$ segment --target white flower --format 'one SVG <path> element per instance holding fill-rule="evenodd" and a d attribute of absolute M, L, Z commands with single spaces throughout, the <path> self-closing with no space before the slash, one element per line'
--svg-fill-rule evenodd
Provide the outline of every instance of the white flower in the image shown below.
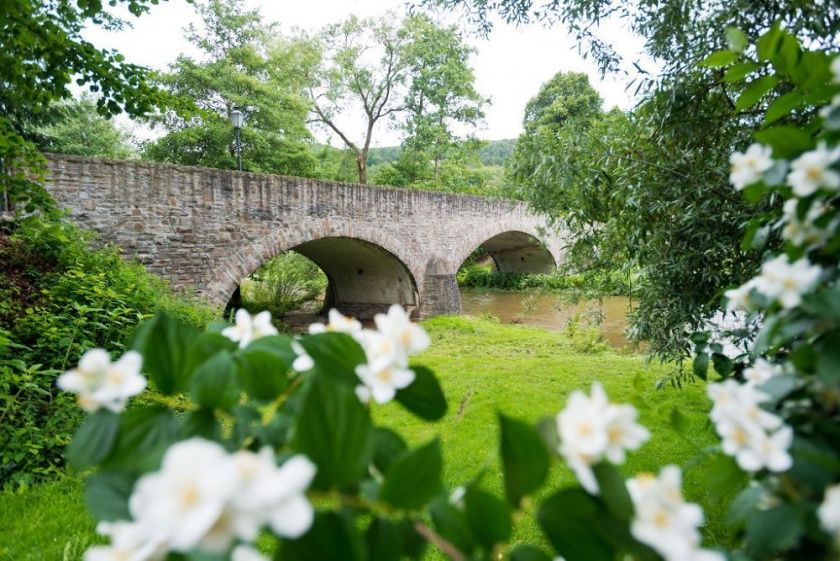
<path fill-rule="evenodd" d="M 377 403 L 383 404 L 392 400 L 395 396 L 397 390 L 402 389 L 410 385 L 415 380 L 415 374 L 412 370 L 398 366 L 394 364 L 382 363 L 378 364 L 363 364 L 356 367 L 356 373 Z M 363 389 L 362 392 L 357 388 L 356 392 L 362 401 L 366 401 L 362 398 L 366 393 Z"/>
<path fill-rule="evenodd" d="M 786 255 L 780 255 L 775 258 L 762 264 L 761 275 L 755 279 L 756 288 L 769 298 L 778 300 L 784 308 L 790 309 L 800 305 L 802 294 L 811 290 L 820 276 L 822 271 L 820 267 L 812 264 L 804 257 L 791 264 Z"/>
<path fill-rule="evenodd" d="M 314 510 L 304 493 L 311 483 L 316 473 L 316 466 L 304 456 L 296 455 L 286 461 L 278 470 L 272 485 L 267 486 L 265 491 L 271 499 L 272 504 L 269 515 L 269 525 L 276 534 L 282 537 L 294 539 L 304 534 L 311 526 L 314 519 Z"/>
<path fill-rule="evenodd" d="M 268 557 L 264 556 L 251 546 L 245 545 L 239 545 L 233 549 L 231 556 L 231 561 L 269 561 Z"/>
<path fill-rule="evenodd" d="M 789 426 L 784 425 L 781 418 L 761 408 L 760 404 L 769 400 L 768 396 L 756 389 L 753 383 L 741 384 L 731 378 L 720 383 L 710 384 L 707 388 L 707 393 L 714 403 L 710 416 L 721 439 L 723 452 L 733 457 L 742 469 L 749 472 L 755 472 L 765 468 L 774 472 L 784 472 L 792 466 L 792 460 L 788 452 L 792 441 L 793 433 Z"/>
<path fill-rule="evenodd" d="M 221 521 L 227 504 L 237 490 L 237 481 L 226 451 L 219 444 L 199 438 L 194 438 L 173 444 L 164 456 L 160 471 L 142 476 L 137 482 L 129 502 L 130 511 L 137 522 L 154 530 L 155 535 L 159 536 L 176 552 L 186 552 L 196 548 L 215 525 Z"/>
<path fill-rule="evenodd" d="M 716 552 L 699 548 L 701 539 L 698 529 L 704 519 L 702 510 L 698 505 L 684 502 L 681 487 L 681 471 L 677 466 L 669 465 L 661 470 L 658 477 L 651 474 L 641 474 L 627 482 L 627 488 L 635 507 L 635 515 L 631 525 L 631 533 L 635 538 L 651 547 L 661 555 L 665 561 L 723 561 L 726 557 Z"/>
<path fill-rule="evenodd" d="M 360 333 L 362 330 L 362 326 L 360 322 L 354 318 L 345 316 L 335 309 L 330 309 L 328 313 L 328 322 L 326 325 L 319 323 L 314 323 L 309 326 L 309 334 L 315 334 L 329 332 L 341 332 L 353 335 Z"/>
<path fill-rule="evenodd" d="M 799 198 L 811 195 L 821 188 L 836 190 L 840 187 L 840 173 L 829 168 L 840 158 L 840 148 L 828 149 L 823 142 L 816 149 L 805 153 L 791 163 L 791 171 L 787 178 L 788 183 Z"/>
<path fill-rule="evenodd" d="M 754 278 L 753 279 L 736 288 L 725 291 L 724 295 L 727 301 L 726 306 L 728 311 L 749 310 L 751 307 L 750 295 L 755 286 Z"/>
<path fill-rule="evenodd" d="M 98 545 L 90 547 L 84 554 L 84 561 L 161 561 L 167 554 L 165 544 L 154 536 L 150 534 L 148 528 L 135 523 L 124 521 L 116 522 L 100 522 L 97 526 L 97 533 L 110 537 L 110 545 Z"/>
<path fill-rule="evenodd" d="M 88 412 L 93 412 L 103 407 L 114 412 L 122 412 L 129 398 L 140 393 L 146 387 L 146 379 L 141 375 L 142 359 L 141 355 L 135 351 L 128 351 L 120 359 L 112 363 L 108 352 L 102 349 L 93 349 L 88 351 L 81 357 L 78 367 L 62 374 L 57 380 L 57 386 L 62 390 L 78 394 L 79 405 Z"/>
<path fill-rule="evenodd" d="M 836 484 L 826 488 L 823 501 L 818 509 L 817 513 L 822 527 L 834 537 L 836 543 L 840 546 L 840 484 Z M 840 60 L 839 56 L 836 60 Z"/>
<path fill-rule="evenodd" d="M 298 341 L 291 341 L 291 347 L 297 356 L 296 357 L 292 364 L 293 369 L 298 372 L 304 372 L 309 370 L 314 367 L 315 364 L 312 358 Z"/>
<path fill-rule="evenodd" d="M 558 450 L 575 473 L 582 486 L 590 493 L 595 494 L 599 492 L 597 482 L 592 471 L 592 466 L 605 458 L 618 464 L 624 460 L 626 450 L 636 450 L 650 437 L 648 430 L 636 423 L 637 412 L 631 405 L 610 404 L 601 384 L 597 383 L 592 384 L 591 396 L 577 390 L 569 396 L 565 408 L 558 414 L 556 419 L 558 432 L 561 442 Z"/>
<path fill-rule="evenodd" d="M 773 161 L 771 157 L 772 152 L 771 148 L 757 143 L 752 143 L 744 153 L 736 152 L 730 155 L 730 162 L 731 166 L 730 175 L 730 181 L 737 190 L 742 190 L 746 187 L 761 180 L 762 174 L 773 166 Z"/>
<path fill-rule="evenodd" d="M 396 304 L 389 307 L 387 314 L 376 314 L 374 321 L 379 332 L 384 336 L 392 339 L 404 350 L 406 355 L 414 355 L 427 349 L 430 344 L 430 338 L 423 328 L 416 324 L 412 323 L 408 315 L 400 305 Z"/>
<path fill-rule="evenodd" d="M 235 325 L 226 328 L 222 330 L 221 334 L 231 340 L 239 343 L 239 348 L 246 348 L 252 341 L 266 336 L 277 335 L 278 331 L 271 322 L 271 316 L 270 312 L 266 311 L 261 312 L 252 317 L 246 309 L 238 309 L 235 315 Z"/>
<path fill-rule="evenodd" d="M 821 201 L 815 201 L 808 210 L 804 218 L 800 220 L 797 210 L 799 199 L 788 199 L 784 205 L 785 226 L 782 230 L 783 237 L 796 245 L 816 245 L 825 242 L 830 234 L 829 229 L 816 226 L 815 222 L 825 213 L 828 207 Z"/>
<path fill-rule="evenodd" d="M 757 386 L 760 386 L 771 378 L 783 372 L 781 366 L 774 364 L 763 358 L 758 358 L 753 365 L 744 370 L 744 377 L 747 383 Z"/>
<path fill-rule="evenodd" d="M 831 63 L 830 67 L 833 74 L 835 84 L 836 83 L 840 83 L 840 56 L 835 56 Z"/>

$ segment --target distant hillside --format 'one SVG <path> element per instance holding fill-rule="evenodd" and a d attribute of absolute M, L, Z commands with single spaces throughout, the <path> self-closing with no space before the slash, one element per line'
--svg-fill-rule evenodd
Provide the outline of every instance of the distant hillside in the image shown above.
<path fill-rule="evenodd" d="M 507 161 L 512 154 L 516 143 L 516 139 L 504 139 L 500 140 L 486 141 L 486 145 L 480 150 L 479 155 L 482 164 L 488 166 L 504 166 Z M 370 149 L 368 161 L 368 165 L 372 167 L 379 164 L 395 161 L 399 158 L 400 150 L 400 146 L 390 146 L 388 147 L 375 147 Z"/>

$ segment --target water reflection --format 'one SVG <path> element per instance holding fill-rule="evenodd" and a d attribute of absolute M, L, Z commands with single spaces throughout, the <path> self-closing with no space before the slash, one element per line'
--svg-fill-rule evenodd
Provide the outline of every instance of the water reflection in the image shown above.
<path fill-rule="evenodd" d="M 565 302 L 560 294 L 547 293 L 467 290 L 461 290 L 461 297 L 464 313 L 474 316 L 489 314 L 497 317 L 504 323 L 520 323 L 555 330 L 563 330 L 573 318 L 578 317 L 582 323 L 594 323 L 596 319 L 600 319 L 600 329 L 605 340 L 615 347 L 623 348 L 629 345 L 624 335 L 626 324 L 626 316 L 631 302 L 628 298 L 619 296 L 606 297 L 600 301 L 584 301 L 573 305 Z"/>

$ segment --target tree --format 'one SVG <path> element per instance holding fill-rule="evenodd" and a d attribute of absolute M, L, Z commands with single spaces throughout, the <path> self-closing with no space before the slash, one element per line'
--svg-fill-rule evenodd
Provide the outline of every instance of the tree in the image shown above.
<path fill-rule="evenodd" d="M 96 109 L 96 99 L 90 96 L 82 96 L 81 99 L 61 103 L 54 108 L 54 117 L 49 118 L 49 124 L 37 130 L 38 137 L 36 141 L 39 149 L 46 152 L 118 159 L 128 159 L 134 154 L 133 149 L 129 142 L 129 135 L 123 130 L 117 127 L 113 121 L 99 114 Z"/>
<path fill-rule="evenodd" d="M 117 51 L 99 49 L 82 38 L 82 30 L 90 24 L 118 30 L 124 23 L 104 9 L 101 2 L 11 0 L 0 3 L 0 154 L 0 189 L 3 193 L 3 206 L 8 209 L 11 204 L 28 202 L 30 209 L 51 207 L 49 197 L 30 176 L 42 170 L 35 146 L 28 140 L 33 128 L 43 124 L 43 118 L 54 102 L 71 97 L 71 81 L 97 94 L 97 110 L 104 115 L 113 115 L 124 111 L 133 116 L 141 116 L 173 101 L 150 82 L 150 70 L 126 62 Z M 113 0 L 110 5 L 124 5 L 132 15 L 139 16 L 148 11 L 154 0 Z M 30 170 L 10 175 L 6 172 L 10 168 Z"/>
<path fill-rule="evenodd" d="M 722 72 L 712 67 L 697 67 L 708 55 L 727 44 L 742 49 L 747 45 L 743 35 L 758 36 L 776 21 L 782 21 L 789 30 L 817 48 L 836 48 L 840 34 L 840 9 L 836 5 L 799 0 L 791 2 L 737 2 L 710 4 L 683 0 L 659 0 L 641 5 L 610 0 L 578 0 L 563 3 L 526 0 L 429 0 L 423 3 L 451 8 L 462 7 L 476 23 L 489 30 L 493 12 L 512 22 L 540 21 L 565 25 L 594 58 L 603 72 L 618 70 L 623 62 L 609 43 L 596 35 L 597 23 L 605 13 L 620 19 L 645 39 L 645 53 L 662 67 L 659 73 L 646 75 L 636 84 L 644 99 L 628 119 L 616 117 L 578 140 L 574 161 L 563 143 L 536 149 L 528 200 L 570 228 L 572 236 L 571 262 L 582 268 L 597 266 L 617 267 L 641 276 L 635 295 L 639 304 L 630 317 L 630 336 L 650 342 L 651 352 L 667 360 L 683 360 L 691 347 L 686 335 L 705 324 L 720 309 L 719 296 L 725 287 L 744 281 L 761 256 L 755 250 L 740 250 L 741 226 L 774 203 L 769 200 L 754 208 L 733 195 L 725 176 L 726 156 L 732 148 L 746 145 L 768 105 L 765 101 L 743 112 L 734 92 L 743 81 L 746 65 L 729 81 L 721 81 Z M 764 81 L 754 85 L 752 94 L 764 94 L 759 85 L 783 94 L 783 86 Z M 720 32 L 728 26 L 737 26 L 741 31 Z M 795 122 L 804 116 L 796 111 L 790 118 Z"/>
<path fill-rule="evenodd" d="M 187 30 L 187 38 L 204 53 L 203 61 L 181 55 L 162 79 L 163 85 L 175 95 L 194 100 L 201 111 L 200 115 L 186 120 L 170 112 L 157 119 L 169 132 L 163 137 L 147 146 L 144 155 L 150 159 L 188 164 L 235 169 L 237 164 L 232 144 L 233 136 L 229 116 L 234 107 L 240 108 L 247 116 L 241 132 L 243 166 L 246 170 L 307 176 L 315 172 L 315 161 L 310 149 L 311 139 L 305 123 L 309 108 L 305 93 L 307 71 L 304 67 L 315 60 L 308 44 L 277 37 L 273 26 L 264 24 L 259 11 L 245 9 L 240 0 L 211 0 L 196 7 L 204 25 L 202 31 L 193 24 Z"/>
<path fill-rule="evenodd" d="M 335 133 L 355 156 L 359 182 L 363 184 L 367 183 L 367 160 L 375 127 L 382 120 L 403 110 L 403 92 L 408 66 L 404 51 L 408 36 L 403 26 L 395 24 L 393 14 L 377 19 L 362 19 L 352 16 L 343 22 L 326 27 L 315 39 L 322 52 L 321 65 L 313 76 L 315 84 L 310 89 L 314 121 L 322 124 Z M 364 124 L 361 140 L 351 138 L 350 125 L 339 121 L 339 114 L 360 114 Z"/>
<path fill-rule="evenodd" d="M 454 125 L 474 126 L 483 116 L 482 106 L 488 102 L 475 90 L 475 77 L 468 58 L 475 51 L 465 43 L 462 35 L 456 26 L 442 27 L 426 16 L 413 16 L 405 22 L 410 37 L 405 54 L 410 71 L 411 79 L 405 102 L 407 118 L 404 128 L 407 136 L 403 142 L 404 151 L 413 152 L 420 160 L 431 160 L 433 164 L 433 176 L 436 181 L 439 177 L 441 161 L 460 139 L 453 130 Z"/>

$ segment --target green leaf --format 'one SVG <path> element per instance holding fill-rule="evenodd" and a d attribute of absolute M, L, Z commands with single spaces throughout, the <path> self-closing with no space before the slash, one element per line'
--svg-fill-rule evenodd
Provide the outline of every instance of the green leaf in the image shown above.
<path fill-rule="evenodd" d="M 757 78 L 747 84 L 735 103 L 735 108 L 742 111 L 750 108 L 760 101 L 778 82 L 779 78 L 775 75 L 765 75 Z"/>
<path fill-rule="evenodd" d="M 447 411 L 447 403 L 437 378 L 431 370 L 422 366 L 414 366 L 415 380 L 407 387 L 397 391 L 395 399 L 408 410 L 417 416 L 425 420 L 434 421 L 441 419 Z"/>
<path fill-rule="evenodd" d="M 143 369 L 160 392 L 166 395 L 171 395 L 182 392 L 187 388 L 192 371 L 188 367 L 186 350 L 190 347 L 199 334 L 180 320 L 161 310 L 152 318 L 141 324 L 135 332 L 132 348 L 140 352 L 143 358 Z"/>
<path fill-rule="evenodd" d="M 773 155 L 777 158 L 789 158 L 797 155 L 813 146 L 813 141 L 810 135 L 805 131 L 797 127 L 785 125 L 781 125 L 757 131 L 754 136 L 756 140 L 773 148 Z"/>
<path fill-rule="evenodd" d="M 484 546 L 486 550 L 491 550 L 496 543 L 505 542 L 510 538 L 512 530 L 511 514 L 508 505 L 499 499 L 473 486 L 469 486 L 464 496 L 464 502 L 467 520 L 472 534 L 480 544 Z"/>
<path fill-rule="evenodd" d="M 721 453 L 713 456 L 705 464 L 706 467 L 705 472 L 701 479 L 704 486 L 709 494 L 711 500 L 716 502 L 725 498 L 737 489 L 742 487 L 747 478 L 745 473 L 741 471 L 734 459 Z"/>
<path fill-rule="evenodd" d="M 785 504 L 777 507 L 759 511 L 753 514 L 746 524 L 746 538 L 748 551 L 757 558 L 764 558 L 774 553 L 786 550 L 794 546 L 798 541 L 803 531 L 801 516 L 795 505 Z"/>
<path fill-rule="evenodd" d="M 777 53 L 782 37 L 782 31 L 779 22 L 775 22 L 772 27 L 757 40 L 756 47 L 759 60 L 763 61 L 770 60 Z"/>
<path fill-rule="evenodd" d="M 517 546 L 509 553 L 509 561 L 552 561 L 552 557 L 534 545 L 523 544 Z"/>
<path fill-rule="evenodd" d="M 694 375 L 704 380 L 708 379 L 707 378 L 707 374 L 709 365 L 709 355 L 705 353 L 701 353 L 696 355 L 693 361 L 693 371 Z"/>
<path fill-rule="evenodd" d="M 240 387 L 235 372 L 235 364 L 229 352 L 222 350 L 201 364 L 193 375 L 191 383 L 191 394 L 194 401 L 203 407 L 229 409 L 239 401 L 240 395 Z"/>
<path fill-rule="evenodd" d="M 700 66 L 710 68 L 717 68 L 726 66 L 735 61 L 737 57 L 736 53 L 725 50 L 712 53 L 699 63 Z"/>
<path fill-rule="evenodd" d="M 793 91 L 782 95 L 773 101 L 769 106 L 765 114 L 764 125 L 770 124 L 788 115 L 794 109 L 800 106 L 803 101 L 803 95 L 797 91 Z"/>
<path fill-rule="evenodd" d="M 419 560 L 423 558 L 428 544 L 427 540 L 418 533 L 415 527 L 415 522 L 408 518 L 404 518 L 400 521 L 399 528 L 404 557 L 405 556 L 411 559 Z"/>
<path fill-rule="evenodd" d="M 184 417 L 181 429 L 181 437 L 186 438 L 197 436 L 212 440 L 218 440 L 221 436 L 221 427 L 212 409 L 203 409 L 188 412 Z"/>
<path fill-rule="evenodd" d="M 216 333 L 205 332 L 198 335 L 193 341 L 186 353 L 185 369 L 193 373 L 200 365 L 220 351 L 234 352 L 238 346 L 228 338 Z"/>
<path fill-rule="evenodd" d="M 600 462 L 593 467 L 593 471 L 599 487 L 601 497 L 608 511 L 615 519 L 626 522 L 629 522 L 633 518 L 634 509 L 632 501 L 626 487 L 624 478 L 616 468 L 612 464 L 605 462 Z"/>
<path fill-rule="evenodd" d="M 723 79 L 727 82 L 734 82 L 742 79 L 751 73 L 759 69 L 761 65 L 751 62 L 741 63 L 735 64 L 728 69 L 724 75 Z"/>
<path fill-rule="evenodd" d="M 440 498 L 433 500 L 429 507 L 429 511 L 437 533 L 459 550 L 464 553 L 469 554 L 473 548 L 475 543 L 475 539 L 472 535 L 465 513 L 452 505 L 445 499 Z"/>
<path fill-rule="evenodd" d="M 75 433 L 72 440 L 68 446 L 66 455 L 68 463 L 75 469 L 80 471 L 97 464 L 109 455 L 113 447 L 119 428 L 119 415 L 110 411 L 102 409 L 89 415 Z"/>
<path fill-rule="evenodd" d="M 726 523 L 734 525 L 740 525 L 750 518 L 758 508 L 758 505 L 764 493 L 763 488 L 759 485 L 750 485 L 738 494 L 730 505 Z"/>
<path fill-rule="evenodd" d="M 392 430 L 387 428 L 379 427 L 374 427 L 374 449 L 373 462 L 377 469 L 383 474 L 387 472 L 396 457 L 397 457 L 407 449 L 407 445 L 401 436 Z"/>
<path fill-rule="evenodd" d="M 314 483 L 315 487 L 322 489 L 356 482 L 366 473 L 373 453 L 373 434 L 368 411 L 359 401 L 352 387 L 316 375 L 304 399 L 296 430 L 297 450 L 306 455 L 315 463 L 318 469 Z"/>
<path fill-rule="evenodd" d="M 153 406 L 128 410 L 121 416 L 119 432 L 112 455 L 107 459 L 106 465 L 123 467 L 127 470 L 135 470 L 141 473 L 151 471 L 158 468 L 161 460 L 167 448 L 177 440 L 180 431 L 177 421 L 172 412 L 163 407 Z"/>
<path fill-rule="evenodd" d="M 363 541 L 352 520 L 348 516 L 332 512 L 317 512 L 311 529 L 300 538 L 295 540 L 283 540 L 278 558 L 284 561 L 321 561 L 328 560 L 361 561 L 365 558 Z"/>
<path fill-rule="evenodd" d="M 280 336 L 272 336 L 259 339 L 251 344 L 236 355 L 237 363 L 237 375 L 242 388 L 254 399 L 258 401 L 272 401 L 286 389 L 289 380 L 288 373 L 295 356 L 288 338 Z"/>
<path fill-rule="evenodd" d="M 598 530 L 598 523 L 600 507 L 595 499 L 579 488 L 572 488 L 558 491 L 540 506 L 538 513 L 538 521 L 545 534 L 557 553 L 569 560 L 604 561 L 613 561 L 617 555 L 612 545 L 605 540 Z"/>
<path fill-rule="evenodd" d="M 413 509 L 421 508 L 441 489 L 442 459 L 439 440 L 435 439 L 421 447 L 403 452 L 390 466 L 380 492 L 380 499 L 400 508 Z"/>
<path fill-rule="evenodd" d="M 729 49 L 734 52 L 739 53 L 743 52 L 746 48 L 748 44 L 748 39 L 745 33 L 736 27 L 732 26 L 728 26 L 725 30 L 725 36 L 727 43 Z"/>
<path fill-rule="evenodd" d="M 681 434 L 685 432 L 686 428 L 686 422 L 685 416 L 681 413 L 677 407 L 672 407 L 669 417 L 670 425 L 676 432 Z"/>
<path fill-rule="evenodd" d="M 134 484 L 134 478 L 127 474 L 110 471 L 102 471 L 87 478 L 85 482 L 85 499 L 89 511 L 98 521 L 108 521 L 131 520 L 128 503 Z"/>
<path fill-rule="evenodd" d="M 532 426 L 499 413 L 500 433 L 500 453 L 503 465 L 505 489 L 506 495 L 511 504 L 518 507 L 523 497 L 537 490 L 544 482 L 548 473 L 550 458 L 540 434 Z"/>
<path fill-rule="evenodd" d="M 722 353 L 715 352 L 712 356 L 715 371 L 722 377 L 728 377 L 732 373 L 733 367 L 732 360 Z"/>
<path fill-rule="evenodd" d="M 355 371 L 357 366 L 365 362 L 366 358 L 363 349 L 351 336 L 345 333 L 330 332 L 304 337 L 299 341 L 315 363 L 315 370 L 322 375 L 355 388 L 360 383 Z"/>
<path fill-rule="evenodd" d="M 366 535 L 367 550 L 369 554 L 368 561 L 399 561 L 402 553 L 402 539 L 400 529 L 394 522 L 383 518 L 375 518 L 368 527 Z"/>

